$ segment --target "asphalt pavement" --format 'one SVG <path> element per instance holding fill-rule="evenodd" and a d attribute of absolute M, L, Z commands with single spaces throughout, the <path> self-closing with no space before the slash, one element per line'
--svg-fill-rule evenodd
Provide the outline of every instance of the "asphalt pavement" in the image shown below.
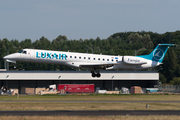
<path fill-rule="evenodd" d="M 34 100 L 28 100 L 30 101 L 26 100 L 22 101 L 24 100 L 15 100 L 13 101 L 0 101 L 0 103 L 15 102 L 21 102 L 19 103 L 23 102 L 21 103 L 26 102 L 41 102 L 39 103 L 43 102 L 41 103 L 45 102 L 54 103 L 52 102 L 56 103 L 58 102 L 61 103 L 180 103 L 180 101 L 142 101 L 138 100 L 130 101 L 48 101 L 46 100 L 42 101 L 36 100 L 38 101 Z"/>
<path fill-rule="evenodd" d="M 7 116 L 36 116 L 34 115 L 41 116 L 53 116 L 51 115 L 56 116 L 64 115 L 71 116 L 99 116 L 116 115 L 180 115 L 180 110 L 101 110 L 95 111 L 97 110 L 93 111 L 69 111 L 65 110 L 67 111 L 59 110 L 61 111 L 0 111 L 0 116 L 6 115 Z"/>

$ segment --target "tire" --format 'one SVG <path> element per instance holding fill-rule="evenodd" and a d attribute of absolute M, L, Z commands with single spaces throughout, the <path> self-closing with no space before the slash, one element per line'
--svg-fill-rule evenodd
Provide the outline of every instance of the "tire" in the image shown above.
<path fill-rule="evenodd" d="M 96 77 L 96 74 L 94 73 L 92 73 L 92 77 Z"/>
<path fill-rule="evenodd" d="M 96 75 L 98 78 L 102 76 L 101 75 L 100 73 L 96 73 L 98 74 Z"/>
<path fill-rule="evenodd" d="M 1 89 L 2 92 L 7 92 L 8 88 L 5 86 L 4 85 Z"/>

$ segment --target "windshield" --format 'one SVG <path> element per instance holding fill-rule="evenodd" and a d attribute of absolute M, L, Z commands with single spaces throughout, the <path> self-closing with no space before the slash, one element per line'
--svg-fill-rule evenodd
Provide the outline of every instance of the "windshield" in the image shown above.
<path fill-rule="evenodd" d="M 24 51 L 22 50 L 17 53 L 22 53 Z"/>
<path fill-rule="evenodd" d="M 27 54 L 27 51 L 23 50 L 22 50 L 17 53 Z"/>

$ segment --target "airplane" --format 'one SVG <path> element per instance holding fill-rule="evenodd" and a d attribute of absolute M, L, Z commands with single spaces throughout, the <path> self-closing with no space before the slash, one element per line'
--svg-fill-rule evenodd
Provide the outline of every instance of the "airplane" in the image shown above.
<path fill-rule="evenodd" d="M 64 65 L 76 68 L 85 69 L 91 71 L 92 75 L 92 77 L 101 77 L 100 70 L 110 70 L 121 69 L 136 70 L 152 68 L 162 64 L 163 59 L 169 47 L 176 45 L 174 44 L 158 44 L 154 50 L 148 55 L 132 56 L 120 56 L 108 55 L 96 54 L 80 53 L 74 52 L 54 51 L 49 50 L 31 49 L 23 49 L 17 53 L 15 53 L 8 55 L 2 58 L 4 59 L 8 62 L 16 63 L 16 61 L 30 62 L 43 63 L 47 63 Z"/>

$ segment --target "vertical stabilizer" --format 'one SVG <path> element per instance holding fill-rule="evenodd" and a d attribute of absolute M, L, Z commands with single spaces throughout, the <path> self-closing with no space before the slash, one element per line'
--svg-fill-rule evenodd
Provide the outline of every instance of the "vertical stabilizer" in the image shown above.
<path fill-rule="evenodd" d="M 174 44 L 158 44 L 156 48 L 148 55 L 136 56 L 139 57 L 144 58 L 150 60 L 162 63 L 163 60 L 167 51 L 170 46 L 174 46 Z"/>

